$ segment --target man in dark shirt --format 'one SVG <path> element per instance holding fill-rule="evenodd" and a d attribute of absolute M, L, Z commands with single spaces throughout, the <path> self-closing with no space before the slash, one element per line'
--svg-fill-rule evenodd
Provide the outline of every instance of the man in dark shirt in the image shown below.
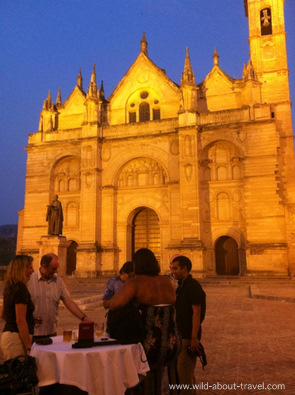
<path fill-rule="evenodd" d="M 201 336 L 201 321 L 203 318 L 203 312 L 205 304 L 205 299 L 206 295 L 198 281 L 192 277 L 190 273 L 192 266 L 190 259 L 184 256 L 178 256 L 172 261 L 171 270 L 177 280 L 179 285 L 176 291 L 176 318 L 182 339 L 182 349 L 177 361 L 177 370 L 180 384 L 190 385 L 192 389 L 188 390 L 182 389 L 182 394 L 193 394 L 192 387 L 195 382 L 194 379 L 194 371 L 196 363 L 196 357 L 189 354 L 187 350 L 189 346 L 192 351 L 198 349 Z"/>

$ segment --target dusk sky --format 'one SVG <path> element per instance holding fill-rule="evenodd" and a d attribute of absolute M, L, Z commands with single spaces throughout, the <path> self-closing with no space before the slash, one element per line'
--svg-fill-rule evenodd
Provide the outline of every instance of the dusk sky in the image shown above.
<path fill-rule="evenodd" d="M 82 68 L 83 88 L 87 92 L 93 64 L 96 64 L 97 82 L 104 81 L 105 94 L 107 99 L 140 53 L 140 41 L 144 31 L 148 42 L 148 56 L 158 66 L 166 70 L 167 76 L 179 84 L 184 65 L 185 49 L 188 45 L 192 65 L 195 73 L 197 83 L 201 83 L 213 66 L 213 55 L 215 46 L 219 55 L 219 65 L 230 77 L 240 79 L 242 75 L 243 66 L 249 59 L 248 32 L 248 21 L 244 14 L 244 0 L 49 0 L 2 0 L 0 22 L 0 51 L 1 55 L 0 78 L 1 83 L 0 96 L 0 172 L 1 190 L 0 225 L 17 224 L 18 220 L 17 212 L 24 207 L 26 156 L 27 135 L 38 131 L 39 113 L 50 89 L 54 103 L 60 86 L 63 103 L 75 87 L 80 66 Z M 285 0 L 285 18 L 287 37 L 288 63 L 290 74 L 291 101 L 295 101 L 295 0 Z M 293 107 L 293 126 L 295 119 L 295 112 Z"/>

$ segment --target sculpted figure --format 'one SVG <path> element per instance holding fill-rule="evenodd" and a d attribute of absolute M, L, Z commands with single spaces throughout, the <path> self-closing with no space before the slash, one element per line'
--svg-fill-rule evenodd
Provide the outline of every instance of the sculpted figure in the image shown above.
<path fill-rule="evenodd" d="M 63 214 L 62 205 L 60 201 L 58 199 L 58 195 L 56 195 L 54 199 L 51 203 L 51 204 L 47 206 L 47 212 L 46 221 L 48 221 L 48 234 L 51 235 L 61 235 L 62 233 L 63 221 Z"/>

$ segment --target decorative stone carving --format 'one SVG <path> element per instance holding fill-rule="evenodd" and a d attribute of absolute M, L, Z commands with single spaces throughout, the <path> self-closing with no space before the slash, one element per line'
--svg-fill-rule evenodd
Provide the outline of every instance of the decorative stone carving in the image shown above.
<path fill-rule="evenodd" d="M 231 199 L 227 192 L 222 192 L 217 195 L 216 200 L 217 219 L 220 221 L 226 221 L 231 220 L 233 216 Z"/>
<path fill-rule="evenodd" d="M 164 203 L 165 201 L 166 205 L 169 201 L 169 196 L 167 192 L 164 192 L 162 195 L 162 199 Z"/>
<path fill-rule="evenodd" d="M 236 202 L 240 202 L 242 198 L 242 195 L 240 190 L 238 189 L 236 190 L 234 190 L 232 194 L 233 198 L 234 201 Z"/>
<path fill-rule="evenodd" d="M 118 196 L 117 200 L 118 204 L 118 205 L 122 205 L 123 204 L 125 199 L 124 198 L 123 196 Z"/>
<path fill-rule="evenodd" d="M 201 158 L 198 164 L 204 168 L 203 172 L 203 180 L 211 181 L 240 180 L 242 175 L 242 162 L 243 160 L 240 155 L 237 147 L 233 143 L 225 141 L 220 141 L 214 143 L 205 150 L 202 155 L 202 160 Z M 208 172 L 208 168 L 210 168 L 210 178 Z"/>
<path fill-rule="evenodd" d="M 94 166 L 94 161 L 93 148 L 90 146 L 86 146 L 88 147 L 85 147 L 86 164 L 87 167 L 91 167 Z"/>
<path fill-rule="evenodd" d="M 55 189 L 58 193 L 63 192 L 70 192 L 68 191 L 74 192 L 80 190 L 80 163 L 77 158 L 71 157 L 72 158 L 67 158 L 61 161 L 56 167 L 54 171 L 55 185 Z"/>
<path fill-rule="evenodd" d="M 101 157 L 104 162 L 108 162 L 111 158 L 111 151 L 108 147 L 104 147 L 102 150 Z"/>
<path fill-rule="evenodd" d="M 146 158 L 137 158 L 127 163 L 122 169 L 119 175 L 118 180 L 118 186 L 121 187 L 151 186 L 153 186 L 165 184 L 167 177 L 166 173 L 162 166 L 156 161 L 152 159 Z"/>
<path fill-rule="evenodd" d="M 74 201 L 71 201 L 67 204 L 66 209 L 66 213 L 65 218 L 66 220 L 65 225 L 68 226 L 78 226 L 79 224 L 79 216 L 78 203 Z"/>
<path fill-rule="evenodd" d="M 85 181 L 87 189 L 89 189 L 90 188 L 92 184 L 92 180 L 93 178 L 91 173 L 89 172 L 90 173 L 86 173 L 85 176 Z"/>
<path fill-rule="evenodd" d="M 178 155 L 179 153 L 179 143 L 178 139 L 173 139 L 175 140 L 172 140 L 170 147 L 170 151 L 172 155 Z"/>
<path fill-rule="evenodd" d="M 191 157 L 192 153 L 192 146 L 191 137 L 190 135 L 186 135 L 184 140 L 185 144 L 185 156 L 187 157 Z"/>
<path fill-rule="evenodd" d="M 140 83 L 147 83 L 150 77 L 150 72 L 149 74 L 148 68 L 142 67 L 142 68 L 139 73 L 137 77 L 137 81 Z"/>
<path fill-rule="evenodd" d="M 192 165 L 190 164 L 186 164 L 184 167 L 184 168 L 186 179 L 189 183 L 190 182 L 192 177 Z"/>

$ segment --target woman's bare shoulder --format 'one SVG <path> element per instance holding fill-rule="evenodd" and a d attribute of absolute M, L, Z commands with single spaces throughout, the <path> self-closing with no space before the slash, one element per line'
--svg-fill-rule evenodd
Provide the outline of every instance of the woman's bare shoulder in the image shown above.
<path fill-rule="evenodd" d="M 133 278 L 136 283 L 154 283 L 158 282 L 159 283 L 171 283 L 171 281 L 168 276 L 162 275 L 153 276 L 143 275 L 139 275 Z"/>
<path fill-rule="evenodd" d="M 171 284 L 173 287 L 171 279 L 166 275 L 159 275 L 158 278 L 159 276 L 159 281 L 161 281 L 164 285 L 164 283 L 169 284 Z"/>
<path fill-rule="evenodd" d="M 125 282 L 122 289 L 124 288 L 127 289 L 135 289 L 137 284 L 136 277 L 129 277 Z"/>
<path fill-rule="evenodd" d="M 136 277 L 136 287 L 138 291 L 148 289 L 154 291 L 152 290 L 164 289 L 169 292 L 171 289 L 174 293 L 174 288 L 172 283 L 170 279 L 166 276 L 160 275 L 154 276 L 150 276 L 143 275 Z"/>

